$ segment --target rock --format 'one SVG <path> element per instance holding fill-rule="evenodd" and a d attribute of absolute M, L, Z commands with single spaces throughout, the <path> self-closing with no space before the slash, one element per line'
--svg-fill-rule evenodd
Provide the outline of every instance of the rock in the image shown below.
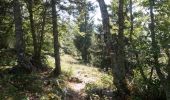
<path fill-rule="evenodd" d="M 76 77 L 71 77 L 69 80 L 69 82 L 82 83 L 83 81 Z"/>

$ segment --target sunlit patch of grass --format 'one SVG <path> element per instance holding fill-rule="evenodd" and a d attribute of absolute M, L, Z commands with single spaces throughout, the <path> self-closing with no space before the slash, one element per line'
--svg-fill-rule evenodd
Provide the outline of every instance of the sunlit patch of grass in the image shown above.
<path fill-rule="evenodd" d="M 93 82 L 87 83 L 86 88 L 87 91 L 89 91 L 96 88 L 103 89 L 111 89 L 111 90 L 115 89 L 115 86 L 113 84 L 113 79 L 111 75 L 103 74 L 99 77 L 101 78 L 95 82 Z"/>
<path fill-rule="evenodd" d="M 104 72 L 99 71 L 99 68 L 97 68 L 93 66 L 89 66 L 81 64 L 71 56 L 69 55 L 65 55 L 61 57 L 62 71 L 64 72 L 68 72 L 70 76 L 77 77 L 84 81 L 87 85 L 87 88 L 91 83 L 92 87 L 93 88 L 97 87 L 100 88 L 104 88 L 115 89 L 114 85 L 113 84 L 113 78 L 111 74 L 110 75 Z"/>
<path fill-rule="evenodd" d="M 106 89 L 111 90 L 115 89 L 114 85 L 113 84 L 113 78 L 111 72 L 108 74 L 108 71 L 107 73 L 103 71 L 100 70 L 102 69 L 96 68 L 96 67 L 83 64 L 79 63 L 79 61 L 75 59 L 73 59 L 75 58 L 69 55 L 62 55 L 61 58 L 61 63 L 62 75 L 60 75 L 60 78 L 66 81 L 64 82 L 67 82 L 70 78 L 75 77 L 79 79 L 84 83 L 85 83 L 85 87 L 84 90 L 87 91 L 87 92 L 97 88 L 98 89 Z M 54 67 L 54 61 L 55 61 L 53 57 L 48 57 L 48 61 L 52 67 L 53 65 Z M 68 86 L 65 87 L 69 88 Z"/>
<path fill-rule="evenodd" d="M 47 74 L 35 73 L 33 73 L 29 75 L 23 75 L 19 76 L 7 75 L 2 79 L 4 80 L 0 80 L 0 100 L 8 99 L 15 100 L 25 100 L 33 98 L 36 98 L 42 100 L 52 100 L 50 99 L 58 100 L 63 99 L 64 95 L 64 91 L 67 87 L 68 85 L 68 81 L 71 77 L 75 77 L 79 79 L 84 83 L 86 84 L 85 88 L 86 90 L 90 90 L 96 88 L 102 88 L 100 89 L 107 88 L 111 89 L 114 88 L 113 83 L 112 85 L 113 80 L 112 75 L 108 75 L 107 73 L 99 71 L 99 69 L 92 66 L 81 64 L 75 59 L 72 56 L 68 55 L 62 55 L 61 58 L 61 64 L 62 74 L 57 78 L 47 78 Z M 54 68 L 54 58 L 50 56 L 46 56 L 48 66 L 51 66 L 51 68 Z"/>
<path fill-rule="evenodd" d="M 44 56 L 46 57 L 46 63 L 49 67 L 54 68 L 55 66 L 55 61 L 54 57 L 53 57 L 49 55 Z"/>

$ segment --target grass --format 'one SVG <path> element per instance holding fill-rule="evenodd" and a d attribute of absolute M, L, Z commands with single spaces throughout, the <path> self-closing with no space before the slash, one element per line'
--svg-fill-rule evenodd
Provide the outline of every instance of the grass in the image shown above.
<path fill-rule="evenodd" d="M 112 75 L 100 70 L 100 69 L 93 66 L 84 65 L 80 63 L 73 57 L 69 55 L 63 55 L 61 59 L 62 71 L 65 72 L 69 73 L 69 76 L 72 77 L 77 77 L 81 80 L 83 80 L 86 84 L 86 91 L 88 91 L 94 88 L 107 89 L 105 88 L 111 89 L 115 89 L 114 85 L 113 84 L 113 79 Z"/>
<path fill-rule="evenodd" d="M 1 80 L 0 81 L 0 100 L 27 100 L 31 99 L 50 100 L 52 99 L 57 100 L 61 100 L 57 98 L 61 98 L 63 95 L 62 88 L 66 86 L 65 85 L 64 81 L 59 81 L 64 79 L 61 78 L 63 77 L 57 78 L 46 78 L 46 76 L 42 76 L 42 74 L 36 74 L 38 75 L 32 74 L 28 75 L 24 75 L 20 76 L 16 75 L 7 75 Z"/>
<path fill-rule="evenodd" d="M 80 79 L 85 81 L 87 85 L 87 89 L 94 88 L 90 86 L 93 86 L 99 88 L 106 88 L 115 89 L 114 85 L 113 84 L 113 78 L 111 74 L 110 75 L 102 71 L 100 71 L 100 69 L 93 66 L 90 66 L 79 63 L 79 61 L 78 61 L 73 57 L 69 55 L 65 55 L 61 56 L 61 64 L 62 72 L 66 75 L 70 77 L 79 77 Z M 53 68 L 54 68 L 54 61 L 55 61 L 53 57 L 48 57 L 48 61 L 50 66 Z"/>
<path fill-rule="evenodd" d="M 15 75 L 5 75 L 4 78 L 0 79 L 0 100 L 27 100 L 31 99 L 46 100 L 61 100 L 64 98 L 65 94 L 65 89 L 69 87 L 67 83 L 68 83 L 70 78 L 75 77 L 80 78 L 78 79 L 85 83 L 85 89 L 86 91 L 90 90 L 94 88 L 114 88 L 112 82 L 113 80 L 112 75 L 109 75 L 104 72 L 100 71 L 99 69 L 92 66 L 88 66 L 83 64 L 80 64 L 78 60 L 74 59 L 75 58 L 69 55 L 62 55 L 61 57 L 61 61 L 62 75 L 61 75 L 57 78 L 50 78 L 46 77 L 51 73 L 47 72 L 39 73 L 35 73 L 28 75 L 17 76 Z M 50 56 L 46 56 L 47 60 L 47 64 L 53 68 L 54 68 L 54 58 Z"/>

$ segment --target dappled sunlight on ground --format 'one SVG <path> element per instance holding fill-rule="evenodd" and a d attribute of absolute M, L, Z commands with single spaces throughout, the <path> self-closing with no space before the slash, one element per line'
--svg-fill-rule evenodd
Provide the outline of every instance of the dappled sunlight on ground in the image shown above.
<path fill-rule="evenodd" d="M 99 89 L 108 88 L 110 89 L 110 86 L 112 86 L 112 76 L 107 74 L 107 73 L 101 71 L 100 72 L 98 68 L 91 66 L 86 65 L 81 63 L 72 56 L 68 55 L 62 55 L 61 58 L 61 62 L 62 74 L 57 78 L 53 77 L 49 77 L 50 74 L 52 70 L 51 68 L 54 68 L 54 58 L 48 55 L 46 56 L 47 60 L 47 64 L 52 67 L 47 70 L 42 72 L 23 75 L 12 75 L 8 74 L 4 76 L 0 82 L 0 100 L 3 99 L 8 100 L 19 100 L 23 99 L 34 100 L 86 100 L 87 95 L 88 95 L 87 91 L 91 91 L 95 88 L 101 88 Z"/>
<path fill-rule="evenodd" d="M 85 91 L 86 91 L 88 87 L 88 89 L 92 89 L 93 87 L 91 87 L 90 88 L 85 85 L 89 84 L 88 85 L 92 84 L 92 86 L 95 85 L 98 87 L 94 87 L 95 88 L 109 88 L 108 84 L 110 82 L 111 83 L 112 81 L 112 77 L 110 78 L 109 76 L 109 79 L 104 79 L 108 77 L 104 77 L 109 75 L 103 72 L 99 71 L 99 69 L 93 66 L 91 66 L 85 65 L 80 63 L 73 57 L 69 55 L 64 55 L 61 57 L 61 61 L 62 71 L 64 71 L 70 73 L 70 77 L 68 82 L 67 83 L 67 88 L 71 90 L 72 91 L 71 94 L 69 92 L 68 94 L 72 95 L 71 98 L 73 95 L 74 99 L 72 98 L 74 100 L 79 100 L 80 96 L 82 97 L 84 98 L 83 96 L 86 95 L 87 95 Z M 103 81 L 106 81 L 104 80 L 109 80 L 109 82 L 108 83 L 104 84 L 103 85 Z M 82 93 L 84 95 L 82 96 L 81 96 Z M 113 85 L 111 84 L 109 84 L 109 85 Z M 76 96 L 76 97 L 74 96 L 75 94 Z M 77 96 L 78 94 L 79 96 Z"/>

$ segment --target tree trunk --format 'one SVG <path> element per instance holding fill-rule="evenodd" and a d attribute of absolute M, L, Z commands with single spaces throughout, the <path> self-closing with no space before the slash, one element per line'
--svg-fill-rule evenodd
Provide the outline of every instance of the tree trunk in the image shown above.
<path fill-rule="evenodd" d="M 100 6 L 100 10 L 101 14 L 103 27 L 104 41 L 106 45 L 106 52 L 105 53 L 107 54 L 103 54 L 104 59 L 110 60 L 110 65 L 111 63 L 110 67 L 113 67 L 114 66 L 114 62 L 113 57 L 114 59 L 114 54 L 112 44 L 112 36 L 110 32 L 110 29 L 109 16 L 107 9 L 107 7 L 104 1 L 105 0 L 98 0 L 99 6 Z M 117 80 L 115 79 L 115 81 L 119 81 Z M 115 74 L 114 77 L 116 77 Z"/>
<path fill-rule="evenodd" d="M 88 58 L 88 51 L 85 49 L 84 49 L 81 54 L 83 61 L 85 64 L 89 63 Z"/>
<path fill-rule="evenodd" d="M 167 100 L 170 100 L 170 77 L 169 73 L 170 75 L 170 70 L 167 72 L 169 72 L 168 75 L 167 80 L 164 75 L 161 71 L 160 66 L 158 59 L 159 50 L 158 45 L 156 41 L 155 35 L 155 31 L 154 16 L 153 10 L 154 8 L 154 0 L 149 0 L 150 10 L 150 17 L 151 21 L 150 28 L 152 43 L 152 52 L 154 60 L 154 66 L 156 70 L 158 76 L 161 81 L 162 86 L 163 85 L 165 93 L 166 93 L 166 96 Z M 169 63 L 167 66 L 168 66 L 167 68 L 169 67 Z"/>
<path fill-rule="evenodd" d="M 130 25 L 131 23 L 130 32 L 130 41 L 132 44 L 132 40 L 133 30 L 134 27 L 133 26 L 133 18 L 132 7 L 133 3 L 132 5 L 132 0 L 130 0 Z"/>
<path fill-rule="evenodd" d="M 39 43 L 38 51 L 39 53 L 40 58 L 41 57 L 41 53 L 42 47 L 44 40 L 44 33 L 46 32 L 44 32 L 46 21 L 46 15 L 47 7 L 45 2 L 44 7 L 42 19 L 42 24 L 40 36 Z M 47 1 L 46 0 L 46 2 L 47 2 Z"/>
<path fill-rule="evenodd" d="M 40 51 L 39 53 L 38 46 L 38 40 L 35 30 L 35 26 L 33 12 L 33 0 L 28 0 L 28 4 L 29 18 L 30 22 L 31 30 L 33 41 L 33 48 L 34 46 L 33 50 L 34 48 L 32 63 L 36 66 L 40 66 L 41 64 Z"/>
<path fill-rule="evenodd" d="M 146 77 L 142 68 L 138 54 L 136 52 L 135 56 L 136 54 L 137 66 L 139 66 L 139 70 L 141 75 L 145 82 L 147 82 L 147 77 Z"/>
<path fill-rule="evenodd" d="M 166 96 L 167 100 L 170 100 L 170 52 L 167 48 L 166 53 L 168 57 L 168 61 L 167 70 L 168 75 L 166 85 L 166 91 L 165 89 L 166 93 Z"/>
<path fill-rule="evenodd" d="M 154 0 L 149 0 L 150 8 L 150 15 L 151 21 L 150 28 L 152 43 L 152 50 L 154 61 L 154 66 L 160 79 L 163 80 L 164 80 L 164 76 L 161 71 L 159 67 L 160 67 L 159 64 L 158 59 L 158 55 L 159 51 L 158 48 L 159 50 L 155 37 L 155 33 L 154 29 L 155 29 L 154 19 L 154 15 L 153 10 Z"/>
<path fill-rule="evenodd" d="M 54 50 L 55 62 L 55 66 L 54 73 L 56 76 L 60 75 L 61 71 L 60 60 L 59 47 L 58 32 L 58 28 L 57 30 L 58 26 L 57 23 L 57 19 L 56 4 L 56 0 L 52 0 L 51 4 L 52 6 L 52 16 L 53 30 L 54 44 Z"/>
<path fill-rule="evenodd" d="M 103 27 L 104 35 L 104 39 L 106 44 L 107 50 L 107 56 L 111 61 L 111 65 L 113 68 L 114 83 L 117 88 L 118 91 L 121 95 L 124 94 L 126 95 L 128 92 L 128 90 L 125 79 L 125 74 L 124 57 L 123 51 L 124 49 L 123 45 L 124 46 L 122 42 L 123 42 L 123 18 L 122 14 L 123 14 L 123 6 L 119 7 L 122 8 L 120 11 L 122 12 L 121 16 L 118 18 L 120 19 L 119 22 L 122 23 L 118 25 L 120 26 L 119 33 L 119 38 L 120 40 L 118 45 L 120 45 L 118 49 L 118 50 L 114 50 L 116 51 L 120 51 L 119 52 L 118 54 L 117 52 L 115 57 L 113 50 L 114 49 L 117 49 L 116 47 L 114 48 L 113 47 L 112 41 L 116 41 L 114 40 L 112 40 L 112 36 L 110 32 L 109 16 L 108 13 L 106 5 L 104 1 L 105 0 L 98 0 L 101 12 L 102 18 Z"/>
<path fill-rule="evenodd" d="M 19 67 L 20 66 L 22 66 L 22 63 L 25 61 L 23 61 L 25 54 L 25 49 L 24 36 L 22 26 L 22 19 L 21 8 L 20 10 L 21 6 L 19 5 L 21 5 L 19 1 L 17 0 L 13 0 L 14 5 L 13 8 L 14 15 L 15 27 L 16 42 L 17 57 Z"/>
<path fill-rule="evenodd" d="M 160 80 L 164 81 L 165 80 L 164 76 L 161 71 L 160 68 L 158 60 L 159 49 L 155 38 L 155 30 L 154 32 L 155 28 L 154 19 L 154 15 L 153 10 L 154 0 L 149 0 L 150 8 L 150 17 L 151 21 L 150 28 L 152 43 L 152 50 L 154 61 L 154 66 L 158 75 L 160 79 Z"/>
<path fill-rule="evenodd" d="M 121 88 L 120 92 L 125 95 L 129 95 L 129 91 L 127 85 L 125 77 L 125 54 L 124 49 L 125 49 L 124 45 L 125 47 L 124 38 L 124 13 L 123 15 L 124 11 L 123 13 L 124 5 L 124 0 L 119 0 L 118 16 L 118 24 L 119 28 L 118 33 L 118 38 L 117 45 L 118 49 L 117 47 L 116 57 L 117 67 L 118 65 L 120 72 L 120 76 L 122 76 L 118 79 L 121 80 L 122 83 L 120 83 L 121 87 Z"/>
<path fill-rule="evenodd" d="M 170 100 L 170 74 L 168 74 L 168 78 L 167 79 L 165 93 L 166 91 L 166 99 L 169 100 Z M 169 67 L 170 69 L 170 61 L 169 64 L 167 67 Z M 169 71 L 168 73 L 170 73 Z"/>
<path fill-rule="evenodd" d="M 166 90 L 166 100 L 170 100 L 170 80 L 169 82 L 170 79 L 168 79 L 167 85 L 166 88 L 165 92 Z"/>

